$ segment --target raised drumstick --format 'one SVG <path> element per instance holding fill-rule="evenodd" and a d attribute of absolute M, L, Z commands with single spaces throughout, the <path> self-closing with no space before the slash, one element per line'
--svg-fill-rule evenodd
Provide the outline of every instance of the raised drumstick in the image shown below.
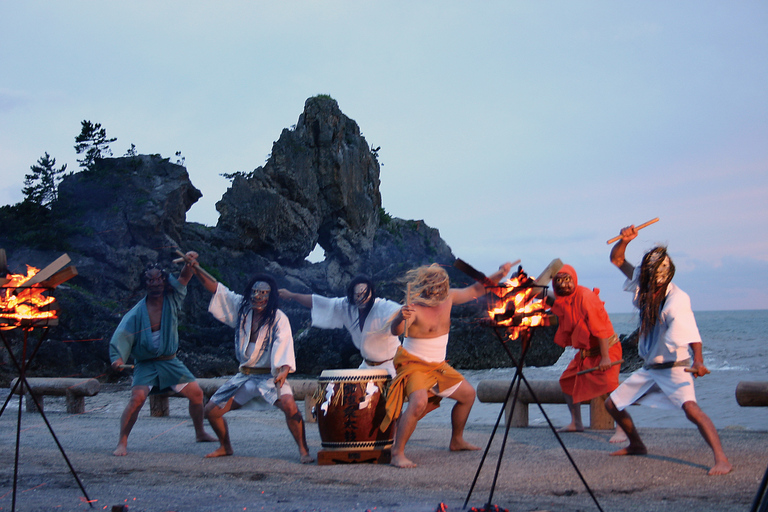
<path fill-rule="evenodd" d="M 640 225 L 636 227 L 636 231 L 646 227 L 659 221 L 659 218 L 657 217 Z M 614 237 L 607 241 L 607 244 L 611 244 L 617 241 L 621 238 L 621 235 L 617 235 L 619 236 Z"/>
<path fill-rule="evenodd" d="M 194 270 L 201 272 L 200 273 L 212 281 L 217 282 L 215 278 L 198 264 Z M 173 260 L 173 263 L 177 263 L 175 264 L 186 262 L 185 255 L 184 253 L 177 249 L 176 252 L 180 257 Z"/>

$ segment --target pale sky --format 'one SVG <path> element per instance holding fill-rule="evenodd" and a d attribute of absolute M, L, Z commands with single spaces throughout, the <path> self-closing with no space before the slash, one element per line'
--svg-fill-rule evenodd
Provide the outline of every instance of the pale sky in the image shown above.
<path fill-rule="evenodd" d="M 394 217 L 422 220 L 439 231 L 456 255 L 489 274 L 502 262 L 520 258 L 528 273 L 535 276 L 555 257 L 575 266 L 582 286 L 599 287 L 608 312 L 631 311 L 630 295 L 621 291 L 623 276 L 609 263 L 607 241 L 625 225 L 661 218 L 628 247 L 628 259 L 635 263 L 655 243 L 667 243 L 677 268 L 675 282 L 690 294 L 694 310 L 768 309 L 768 4 L 764 1 L 408 1 L 67 1 L 0 2 L 0 205 L 20 202 L 25 173 L 45 152 L 76 171 L 75 139 L 83 119 L 101 123 L 117 141 L 111 145 L 114 156 L 122 156 L 133 142 L 140 153 L 171 157 L 181 150 L 192 181 L 205 195 L 188 213 L 187 220 L 215 226 L 218 216 L 214 206 L 230 183 L 219 175 L 263 166 L 282 130 L 296 124 L 306 99 L 319 93 L 333 96 L 344 113 L 358 123 L 369 145 L 379 147 L 383 207 Z"/>

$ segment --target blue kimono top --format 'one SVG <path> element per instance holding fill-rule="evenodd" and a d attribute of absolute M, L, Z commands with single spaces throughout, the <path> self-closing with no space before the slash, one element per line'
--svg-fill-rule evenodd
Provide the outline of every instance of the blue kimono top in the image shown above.
<path fill-rule="evenodd" d="M 177 352 L 179 343 L 178 330 L 178 314 L 186 294 L 186 286 L 182 285 L 175 277 L 169 275 L 168 282 L 170 286 L 164 295 L 159 340 L 154 342 L 146 302 L 146 297 L 137 303 L 122 319 L 111 339 L 109 349 L 111 362 L 121 358 L 125 363 L 131 355 L 135 361 L 133 386 L 144 385 L 152 387 L 152 393 L 160 393 L 177 384 L 193 382 L 195 378 L 182 362 L 175 358 L 164 360 L 156 359 L 173 355 Z"/>

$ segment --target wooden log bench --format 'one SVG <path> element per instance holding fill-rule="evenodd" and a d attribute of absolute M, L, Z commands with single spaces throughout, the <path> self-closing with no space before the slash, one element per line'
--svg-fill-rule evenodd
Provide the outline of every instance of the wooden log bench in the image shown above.
<path fill-rule="evenodd" d="M 740 406 L 747 407 L 764 407 L 768 406 L 768 382 L 764 381 L 740 381 L 737 385 L 735 394 L 737 402 Z"/>
<path fill-rule="evenodd" d="M 311 379 L 288 379 L 294 394 L 295 401 L 304 401 L 304 421 L 308 423 L 317 422 L 311 410 L 314 405 L 312 398 L 318 385 L 318 381 Z M 154 417 L 159 417 L 168 416 L 170 411 L 169 406 L 169 397 L 183 397 L 183 395 L 176 393 L 164 393 L 160 394 L 150 395 L 150 414 Z M 204 378 L 195 380 L 201 388 L 204 394 L 204 402 L 207 403 L 220 386 L 227 382 L 229 378 Z"/>
<path fill-rule="evenodd" d="M 24 389 L 26 408 L 27 412 L 39 412 L 29 392 L 34 395 L 41 408 L 44 410 L 44 396 L 66 396 L 66 413 L 75 414 L 80 414 L 85 411 L 84 398 L 97 395 L 100 389 L 100 383 L 94 378 L 33 378 L 29 377 L 25 380 L 29 383 L 29 389 Z M 12 390 L 16 385 L 18 379 L 14 379 L 11 384 Z M 22 385 L 15 389 L 15 394 L 20 394 Z"/>
<path fill-rule="evenodd" d="M 514 390 L 505 408 L 505 421 L 515 428 L 529 427 L 529 404 L 536 403 L 524 382 L 521 381 L 519 394 L 514 409 L 510 415 Z M 527 380 L 541 404 L 565 404 L 565 396 L 561 389 L 558 381 L 548 380 Z M 486 403 L 500 403 L 504 402 L 511 383 L 511 380 L 483 380 L 479 382 L 477 389 L 477 396 L 480 401 Z M 615 428 L 615 423 L 604 407 L 605 397 L 596 397 L 589 402 L 590 417 L 589 428 L 596 430 L 609 430 Z"/>

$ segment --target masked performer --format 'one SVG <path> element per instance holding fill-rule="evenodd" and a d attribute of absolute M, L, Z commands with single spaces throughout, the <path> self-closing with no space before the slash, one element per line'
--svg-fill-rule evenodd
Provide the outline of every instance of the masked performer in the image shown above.
<path fill-rule="evenodd" d="M 122 371 L 124 363 L 132 355 L 135 363 L 130 400 L 122 414 L 119 441 L 113 455 L 122 456 L 127 455 L 127 440 L 149 393 L 163 393 L 173 390 L 189 399 L 189 413 L 192 419 L 198 442 L 216 441 L 203 428 L 203 392 L 186 366 L 176 358 L 179 343 L 178 330 L 178 313 L 186 294 L 186 286 L 193 274 L 192 268 L 186 264 L 177 279 L 156 265 L 147 268 L 142 274 L 142 279 L 147 289 L 147 296 L 134 306 L 122 319 L 111 339 L 109 349 L 113 370 Z"/>
<path fill-rule="evenodd" d="M 407 334 L 394 359 L 397 375 L 390 387 L 387 398 L 387 415 L 380 429 L 385 430 L 394 419 L 398 420 L 394 442 L 391 452 L 391 464 L 398 467 L 416 467 L 415 463 L 405 457 L 404 449 L 418 422 L 423 416 L 436 408 L 443 397 L 448 397 L 456 401 L 451 413 L 452 433 L 449 448 L 453 451 L 479 449 L 463 439 L 463 431 L 475 398 L 475 389 L 445 360 L 451 320 L 450 316 L 452 305 L 466 303 L 484 294 L 486 288 L 480 283 L 461 289 L 450 288 L 448 273 L 436 263 L 409 271 L 405 278 L 409 286 L 411 303 L 402 306 L 392 321 L 390 329 L 394 335 L 403 334 L 407 321 Z M 496 283 L 511 270 L 511 263 L 506 263 L 488 279 Z M 408 405 L 404 413 L 400 414 L 404 398 L 408 397 Z"/>
<path fill-rule="evenodd" d="M 237 410 L 249 403 L 257 407 L 274 405 L 284 413 L 288 428 L 298 446 L 301 462 L 305 464 L 314 461 L 309 452 L 306 440 L 304 421 L 295 401 L 290 384 L 286 380 L 288 374 L 296 371 L 292 332 L 288 318 L 278 307 L 277 283 L 271 276 L 264 274 L 255 275 L 246 287 L 243 295 L 237 294 L 205 273 L 201 272 L 196 260 L 198 254 L 193 253 L 187 258 L 194 267 L 197 276 L 207 290 L 213 294 L 208 311 L 220 321 L 235 329 L 235 353 L 240 365 L 238 373 L 218 389 L 205 408 L 205 415 L 218 437 L 221 446 L 206 456 L 207 458 L 233 455 L 227 423 L 223 416 L 231 410 Z"/>
<path fill-rule="evenodd" d="M 593 291 L 578 285 L 577 272 L 569 265 L 564 265 L 553 278 L 554 303 L 550 310 L 557 316 L 559 326 L 554 339 L 555 343 L 563 347 L 571 346 L 579 350 L 561 376 L 560 382 L 571 416 L 571 423 L 559 431 L 563 432 L 580 432 L 584 430 L 581 414 L 581 403 L 611 392 L 618 386 L 620 366 L 611 364 L 622 359 L 622 349 L 597 290 Z M 627 439 L 618 426 L 617 430 L 611 442 L 621 442 Z M 577 373 L 593 368 L 598 369 L 580 375 Z"/>
<path fill-rule="evenodd" d="M 393 378 L 396 372 L 393 363 L 395 353 L 400 344 L 399 338 L 391 333 L 385 326 L 391 317 L 400 309 L 400 305 L 392 301 L 377 297 L 372 281 L 366 276 L 356 276 L 347 287 L 347 296 L 339 298 L 328 298 L 316 295 L 294 293 L 284 289 L 279 290 L 281 299 L 292 300 L 311 309 L 312 326 L 324 329 L 344 328 L 348 331 L 355 346 L 360 352 L 363 360 L 358 368 L 363 369 L 375 368 L 386 369 Z"/>
<path fill-rule="evenodd" d="M 641 266 L 636 268 L 625 260 L 625 249 L 628 243 L 637 236 L 636 228 L 631 226 L 621 230 L 621 238 L 611 250 L 611 260 L 628 278 L 624 289 L 634 293 L 634 305 L 639 309 L 640 325 L 638 352 L 645 362 L 644 366 L 622 383 L 610 396 L 605 405 L 611 415 L 627 434 L 631 444 L 611 455 L 641 455 L 648 453 L 625 407 L 637 402 L 657 407 L 682 408 L 689 420 L 694 423 L 714 454 L 715 464 L 709 471 L 710 476 L 726 474 L 733 469 L 722 448 L 719 436 L 710 418 L 701 409 L 696 401 L 692 375 L 699 378 L 709 373 L 703 361 L 701 340 L 688 295 L 671 282 L 675 268 L 664 247 L 655 247 L 644 255 Z M 689 351 L 693 353 L 692 366 Z"/>

